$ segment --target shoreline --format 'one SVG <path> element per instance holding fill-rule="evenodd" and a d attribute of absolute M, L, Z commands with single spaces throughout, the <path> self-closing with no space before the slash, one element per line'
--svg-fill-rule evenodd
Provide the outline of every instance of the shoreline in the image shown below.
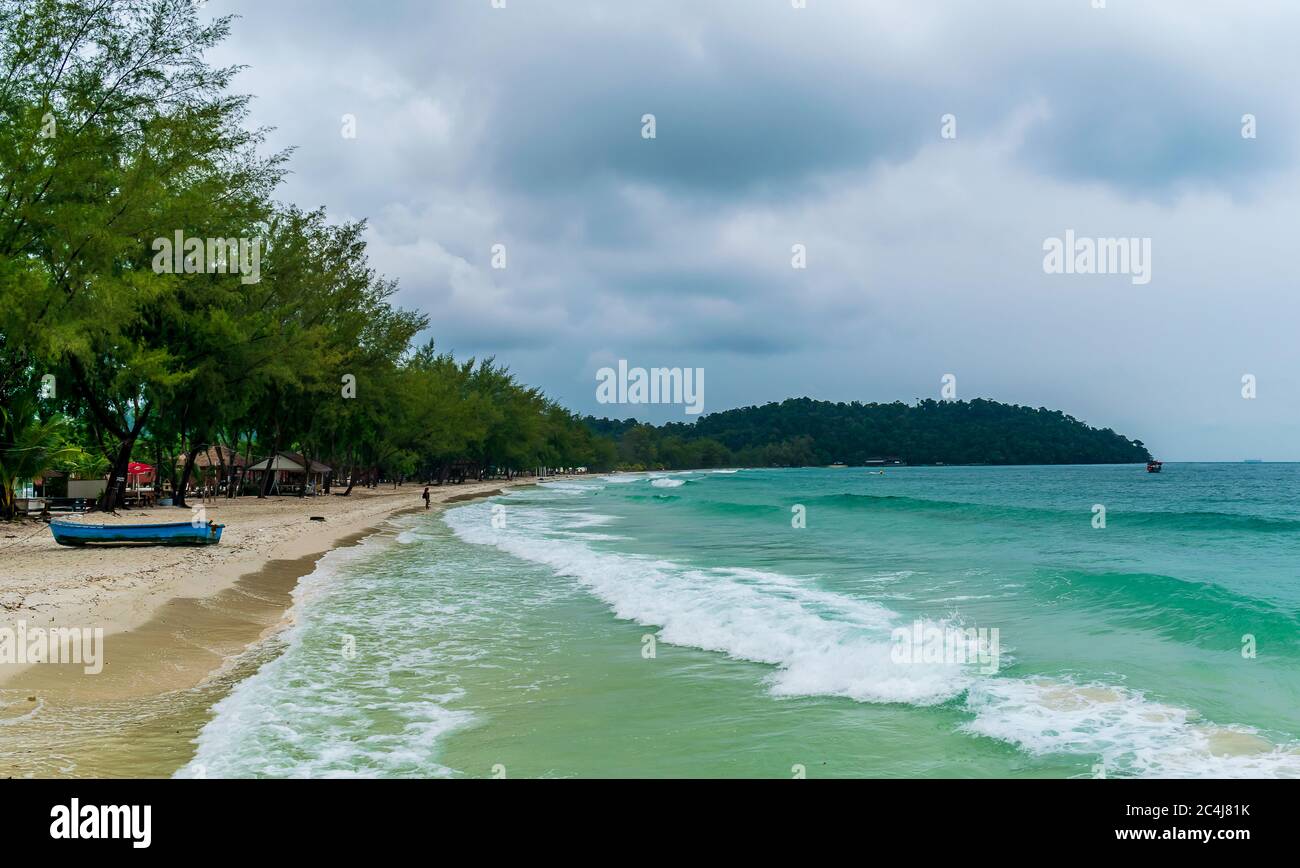
<path fill-rule="evenodd" d="M 13 630 L 23 620 L 28 629 L 70 627 L 103 630 L 101 672 L 89 676 L 81 664 L 0 664 L 0 776 L 168 776 L 192 757 L 193 741 L 213 703 L 270 658 L 244 660 L 292 623 L 293 591 L 328 552 L 353 546 L 383 530 L 386 521 L 400 515 L 424 511 L 421 484 L 394 489 L 369 490 L 344 498 L 217 501 L 207 505 L 209 518 L 228 524 L 220 545 L 198 549 L 162 547 L 63 548 L 47 533 L 23 528 L 6 554 L 6 568 L 0 575 L 0 626 Z M 431 488 L 431 510 L 502 493 L 505 488 L 537 484 L 536 476 Z M 111 523 L 174 519 L 181 510 L 162 508 L 105 517 Z M 69 741 L 68 729 L 96 732 L 94 739 Z M 324 514 L 326 522 L 312 522 L 308 516 Z"/>

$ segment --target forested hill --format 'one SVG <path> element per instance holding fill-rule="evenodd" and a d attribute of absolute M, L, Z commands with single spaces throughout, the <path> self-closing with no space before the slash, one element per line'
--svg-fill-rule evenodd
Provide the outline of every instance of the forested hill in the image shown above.
<path fill-rule="evenodd" d="M 895 458 L 909 464 L 1077 464 L 1146 462 L 1151 456 L 1141 441 L 1129 439 L 1108 428 L 1096 429 L 1060 411 L 1005 404 L 988 400 L 877 404 L 837 403 L 802 398 L 709 414 L 694 422 L 653 426 L 632 420 L 585 419 L 594 431 L 616 439 L 620 463 L 626 467 L 792 466 L 815 466 L 840 462 L 857 466 L 873 460 Z"/>

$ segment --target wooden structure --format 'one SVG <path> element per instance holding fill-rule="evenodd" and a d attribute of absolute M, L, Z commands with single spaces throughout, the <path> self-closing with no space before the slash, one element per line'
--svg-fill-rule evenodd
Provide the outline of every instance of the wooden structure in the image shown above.
<path fill-rule="evenodd" d="M 309 468 L 307 459 L 299 453 L 285 451 L 281 451 L 247 467 L 248 479 L 259 484 L 268 471 L 275 475 L 270 493 L 298 493 L 305 484 L 310 494 L 321 490 L 328 475 L 332 472 L 332 468 L 322 463 L 312 460 Z"/>

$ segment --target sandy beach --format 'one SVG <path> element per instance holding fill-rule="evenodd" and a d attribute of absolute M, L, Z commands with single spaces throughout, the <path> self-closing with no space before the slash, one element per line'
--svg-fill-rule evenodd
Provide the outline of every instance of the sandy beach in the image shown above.
<path fill-rule="evenodd" d="M 70 548 L 57 545 L 45 525 L 21 523 L 0 527 L 0 620 L 11 623 L 21 619 L 31 626 L 97 626 L 110 635 L 138 627 L 173 597 L 208 597 L 232 586 L 239 577 L 258 570 L 271 560 L 293 559 L 322 554 L 343 540 L 403 510 L 423 508 L 422 487 L 410 484 L 396 488 L 356 489 L 347 497 L 219 499 L 202 504 L 209 520 L 227 525 L 220 545 L 198 547 L 100 547 Z M 144 523 L 188 520 L 191 510 L 162 507 L 145 510 L 124 510 L 113 516 L 89 515 L 80 520 L 97 523 Z M 431 488 L 434 504 L 463 496 L 478 496 L 501 488 L 508 483 L 498 480 Z M 0 665 L 0 684 L 11 674 Z"/>
<path fill-rule="evenodd" d="M 22 523 L 0 528 L 0 627 L 103 629 L 103 671 L 89 676 L 80 664 L 0 664 L 0 776 L 165 774 L 187 759 L 188 729 L 229 686 L 248 673 L 249 661 L 231 666 L 238 654 L 284 627 L 296 584 L 328 550 L 358 542 L 397 513 L 424 509 L 419 484 L 354 490 L 348 497 L 222 499 L 205 504 L 208 519 L 227 525 L 220 545 L 200 547 L 61 547 L 42 524 Z M 493 494 L 505 487 L 536 482 L 532 476 L 431 488 L 434 506 Z M 179 521 L 191 512 L 167 507 L 119 512 L 116 516 L 88 516 L 83 520 L 110 523 Z M 130 732 L 130 742 L 112 751 L 90 750 Z M 68 727 L 93 736 L 68 744 Z M 113 758 L 99 765 L 98 756 Z"/>

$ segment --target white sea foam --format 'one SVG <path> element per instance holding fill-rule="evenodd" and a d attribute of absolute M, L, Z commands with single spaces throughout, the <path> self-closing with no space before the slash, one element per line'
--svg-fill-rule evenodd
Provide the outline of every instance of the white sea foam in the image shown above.
<path fill-rule="evenodd" d="M 596 551 L 584 543 L 555 536 L 557 513 L 544 509 L 514 509 L 506 529 L 492 529 L 487 519 L 489 505 L 480 503 L 452 509 L 443 518 L 460 538 L 471 543 L 493 545 L 525 560 L 546 565 L 559 574 L 569 576 L 612 607 L 616 617 L 659 628 L 661 641 L 724 653 L 731 657 L 776 666 L 770 685 L 773 695 L 838 695 L 866 702 L 938 703 L 960 694 L 975 676 L 972 670 L 958 665 L 898 664 L 891 659 L 890 625 L 897 620 L 894 613 L 871 602 L 822 591 L 791 577 L 751 570 L 690 568 L 670 561 L 632 555 Z"/>
<path fill-rule="evenodd" d="M 1033 755 L 1078 754 L 1097 756 L 1106 775 L 1156 777 L 1300 777 L 1300 745 L 1277 745 L 1253 727 L 1221 726 L 1201 720 L 1195 712 L 1149 699 L 1138 691 L 1099 683 L 1080 684 L 1068 679 L 1033 679 L 988 679 L 973 684 L 967 696 L 967 706 L 976 718 L 963 726 L 964 731 L 1008 742 Z"/>
<path fill-rule="evenodd" d="M 699 568 L 648 556 L 604 551 L 592 543 L 615 538 L 600 531 L 617 520 L 600 512 L 572 510 L 575 500 L 555 494 L 563 509 L 510 505 L 506 528 L 492 528 L 490 501 L 451 508 L 442 518 L 462 541 L 495 547 L 575 580 L 546 586 L 557 595 L 582 588 L 607 604 L 619 618 L 659 628 L 660 640 L 772 666 L 767 682 L 773 696 L 841 696 L 859 701 L 927 705 L 962 698 L 971 719 L 960 728 L 973 736 L 994 738 L 1035 756 L 1067 755 L 1094 758 L 1109 776 L 1300 777 L 1300 746 L 1245 726 L 1216 725 L 1187 710 L 1124 687 L 1058 678 L 984 677 L 972 666 L 896 663 L 892 657 L 891 630 L 905 619 L 875 600 L 823 589 L 810 580 L 773 571 L 745 568 Z M 376 599 L 364 584 L 391 582 L 390 577 L 340 569 L 373 552 L 373 541 L 329 554 L 295 591 L 295 625 L 282 637 L 290 649 L 234 689 L 199 736 L 196 757 L 177 776 L 273 775 L 277 776 L 440 775 L 453 773 L 432 761 L 441 737 L 474 721 L 472 713 L 448 707 L 459 698 L 455 688 L 413 697 L 406 686 L 412 673 L 479 660 L 485 651 L 449 630 L 445 644 L 407 648 L 371 668 L 344 662 L 338 655 L 295 654 L 312 622 L 331 636 L 357 622 L 376 635 L 416 618 L 425 632 L 433 622 L 449 624 L 494 604 L 477 592 L 464 598 L 429 600 L 419 611 L 377 603 L 373 611 L 330 613 L 315 605 L 334 593 L 351 592 L 357 600 Z M 423 542 L 428 535 L 404 529 L 397 539 Z M 911 574 L 905 571 L 872 577 L 884 583 Z M 499 585 L 515 604 L 516 587 Z"/>
<path fill-rule="evenodd" d="M 888 584 L 906 580 L 916 574 L 911 570 L 900 570 L 879 573 L 872 575 L 859 577 L 858 582 L 862 584 Z"/>
<path fill-rule="evenodd" d="M 20 703 L 8 703 L 0 702 L 0 725 L 9 725 L 33 719 L 45 708 L 45 699 L 38 698 L 35 705 L 26 702 Z M 10 712 L 11 707 L 15 712 Z"/>
<path fill-rule="evenodd" d="M 1067 679 L 980 677 L 971 667 L 897 664 L 890 657 L 890 630 L 903 619 L 880 603 L 820 589 L 804 580 L 774 572 L 740 568 L 699 569 L 646 556 L 598 551 L 573 538 L 562 512 L 543 509 L 516 511 L 509 533 L 487 532 L 483 503 L 451 510 L 443 518 L 463 541 L 491 545 L 570 577 L 611 606 L 617 617 L 660 628 L 661 640 L 777 667 L 769 682 L 772 694 L 782 696 L 817 695 L 844 696 L 860 701 L 930 705 L 963 695 L 972 719 L 961 728 L 968 733 L 1007 742 L 1032 755 L 1068 754 L 1094 757 L 1111 776 L 1300 777 L 1300 745 L 1275 743 L 1257 730 L 1243 726 L 1222 726 L 1200 720 L 1194 712 L 1150 699 L 1134 690 L 1102 684 L 1077 684 Z M 888 580 L 912 574 L 904 571 L 874 578 Z"/>
<path fill-rule="evenodd" d="M 607 526 L 618 522 L 615 517 L 599 513 L 571 511 L 567 511 L 558 518 L 564 529 L 570 530 Z"/>
<path fill-rule="evenodd" d="M 399 609 L 388 614 L 369 612 L 324 614 L 327 597 L 350 589 L 357 578 L 345 568 L 387 543 L 383 537 L 371 537 L 359 546 L 329 552 L 294 590 L 293 625 L 277 638 L 288 647 L 215 705 L 213 719 L 199 732 L 195 756 L 175 777 L 271 776 L 275 777 L 438 776 L 453 773 L 430 760 L 441 736 L 474 720 L 471 713 L 446 707 L 459 692 L 413 697 L 392 684 L 393 677 L 429 666 L 432 649 L 421 647 L 366 662 L 366 635 L 381 635 L 404 619 L 437 615 L 437 607 L 427 606 L 419 615 Z M 359 659 L 348 659 L 334 642 L 351 629 L 361 633 Z M 328 647 L 307 650 L 303 643 L 312 629 L 326 631 Z M 427 537 L 408 528 L 397 535 L 413 543 Z M 365 581 L 382 582 L 383 576 L 370 576 Z"/>
<path fill-rule="evenodd" d="M 581 494 L 585 494 L 603 490 L 604 486 L 593 483 L 569 482 L 543 482 L 538 485 L 544 489 L 550 491 Z"/>
<path fill-rule="evenodd" d="M 685 485 L 685 480 L 662 477 L 660 478 L 654 478 L 651 482 L 651 487 L 662 488 L 676 488 Z"/>
<path fill-rule="evenodd" d="M 557 531 L 555 536 L 581 540 L 586 541 L 599 541 L 606 542 L 627 541 L 632 538 L 623 535 L 594 533 L 583 531 Z"/>

